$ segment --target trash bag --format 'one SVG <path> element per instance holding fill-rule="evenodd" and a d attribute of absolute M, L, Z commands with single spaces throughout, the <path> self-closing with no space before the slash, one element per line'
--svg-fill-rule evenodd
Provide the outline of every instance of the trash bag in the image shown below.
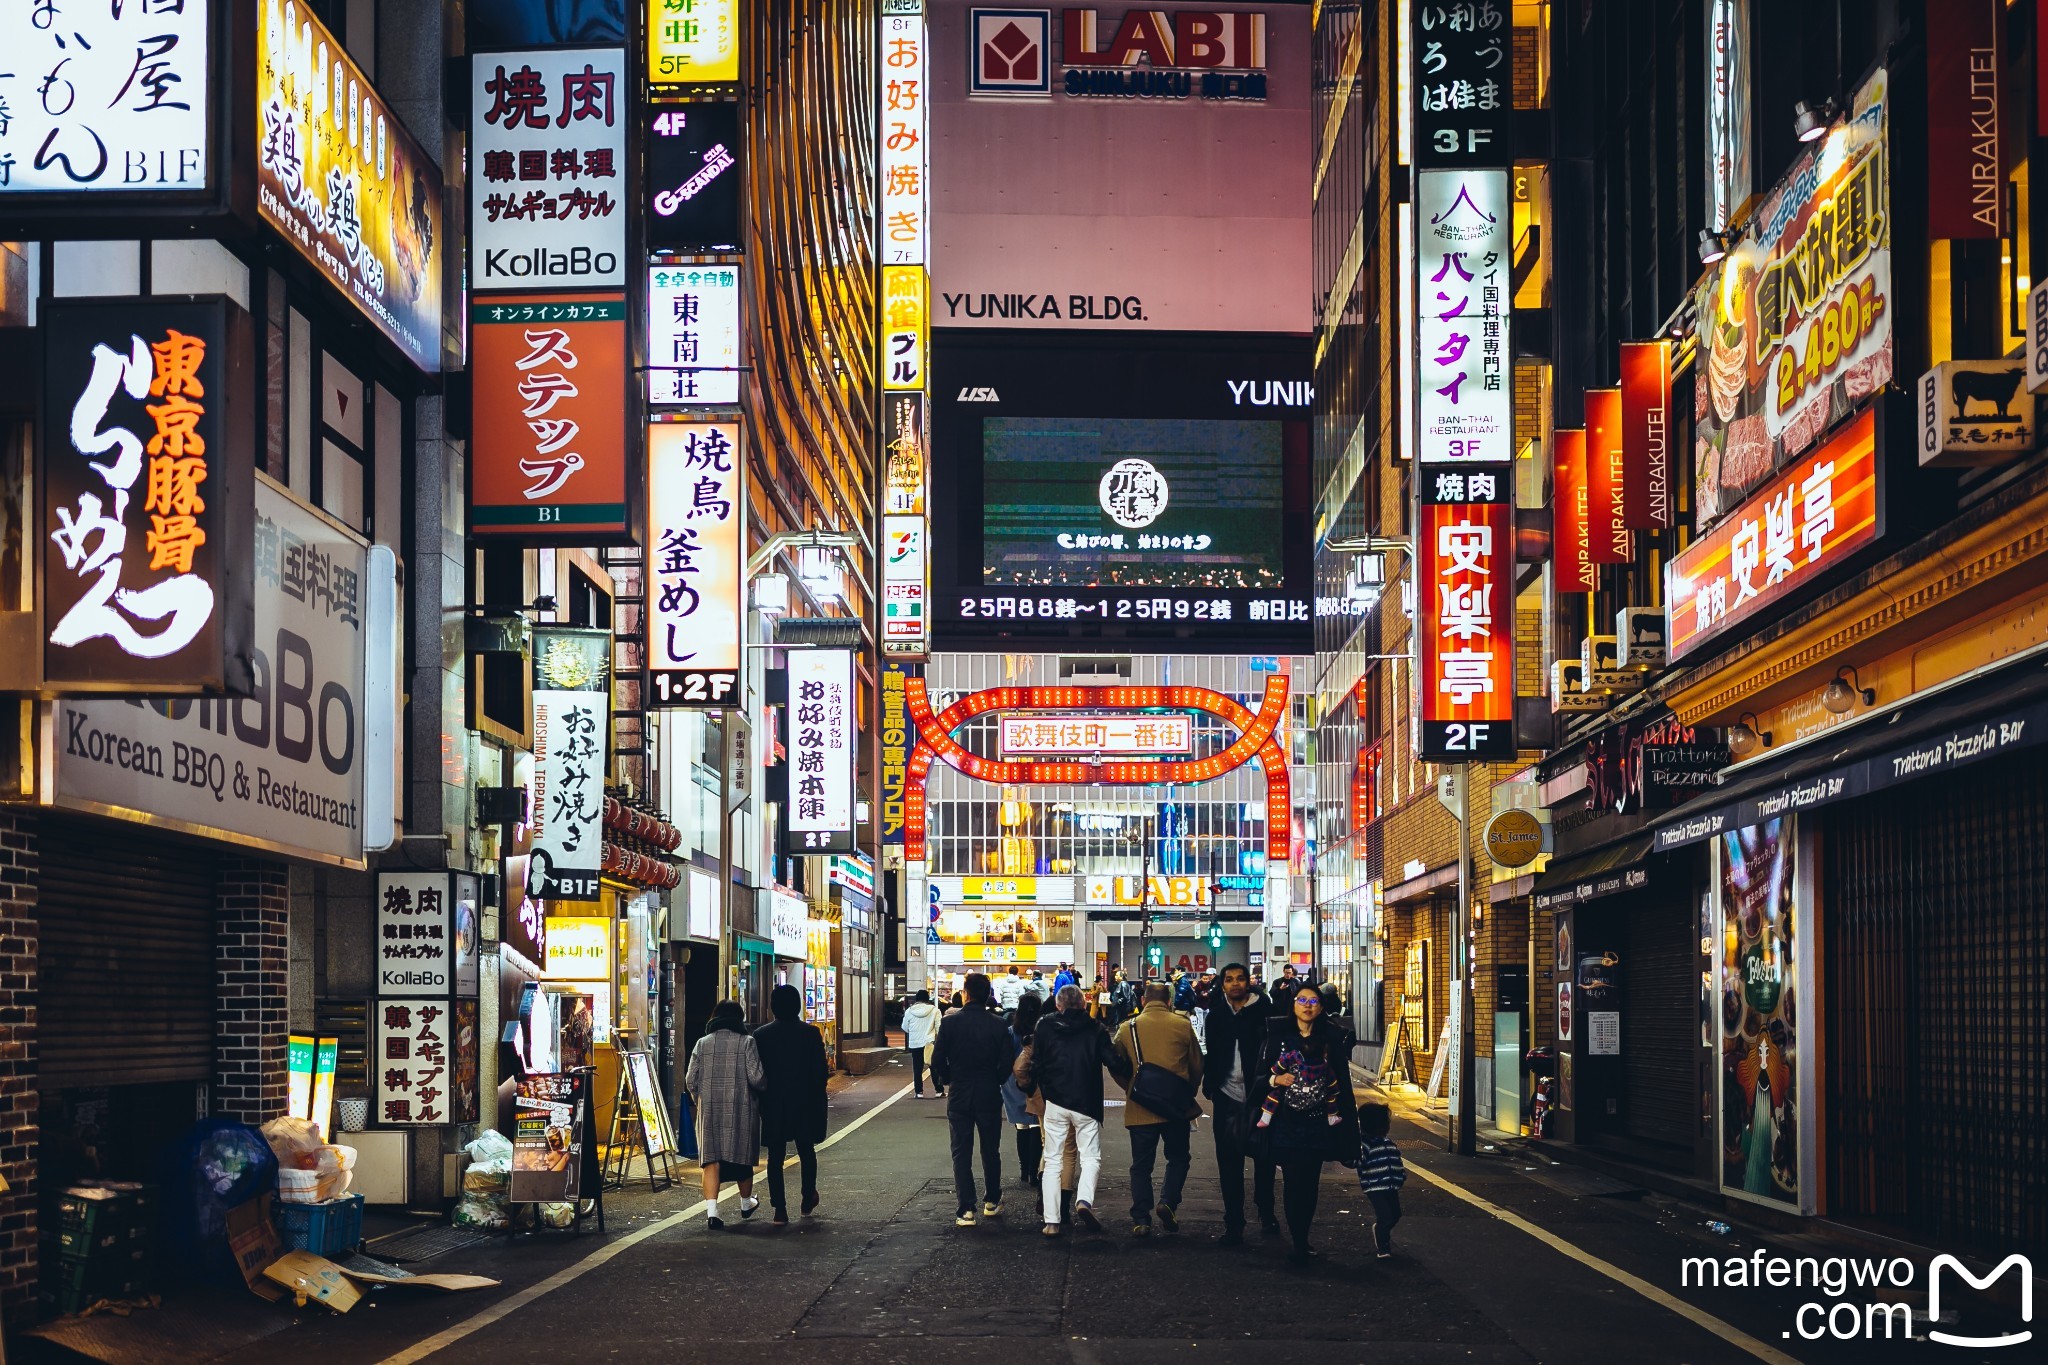
<path fill-rule="evenodd" d="M 159 1171 L 162 1209 L 159 1222 L 164 1264 L 192 1277 L 236 1287 L 243 1283 L 228 1246 L 227 1216 L 232 1209 L 277 1189 L 278 1161 L 268 1142 L 256 1127 L 224 1120 L 201 1120 L 160 1150 Z"/>
<path fill-rule="evenodd" d="M 264 1124 L 261 1131 L 282 1169 L 312 1170 L 318 1169 L 322 1152 L 326 1145 L 317 1125 L 309 1120 L 290 1117 L 278 1117 Z"/>
<path fill-rule="evenodd" d="M 485 1164 L 501 1160 L 510 1161 L 514 1151 L 512 1142 L 494 1129 L 487 1129 L 474 1140 L 467 1144 L 464 1149 L 473 1163 Z"/>

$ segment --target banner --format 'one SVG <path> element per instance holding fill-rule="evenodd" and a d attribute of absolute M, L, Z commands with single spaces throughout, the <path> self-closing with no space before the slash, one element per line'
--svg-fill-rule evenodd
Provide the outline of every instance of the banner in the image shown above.
<path fill-rule="evenodd" d="M 788 669 L 789 722 L 787 726 L 789 763 L 788 849 L 792 854 L 854 851 L 853 768 L 859 723 L 853 679 L 853 658 L 849 649 L 790 650 Z"/>
<path fill-rule="evenodd" d="M 263 0 L 263 21 L 257 26 L 255 64 L 257 205 L 262 218 L 336 287 L 421 371 L 439 373 L 442 353 L 441 277 L 445 268 L 440 172 L 333 36 L 295 0 Z"/>
<path fill-rule="evenodd" d="M 1481 469 L 1431 470 L 1422 475 L 1416 546 L 1420 757 L 1427 762 L 1511 759 L 1514 755 L 1515 548 L 1511 465 Z"/>
<path fill-rule="evenodd" d="M 541 900 L 595 901 L 600 894 L 601 826 L 610 721 L 611 631 L 545 625 L 533 629 L 533 722 L 534 768 L 530 830 L 529 890 Z"/>
<path fill-rule="evenodd" d="M 1623 342 L 1620 347 L 1621 432 L 1625 473 L 1622 525 L 1634 529 L 1667 528 L 1674 524 L 1671 447 L 1671 340 L 1663 339 L 1645 342 Z"/>
<path fill-rule="evenodd" d="M 475 54 L 471 60 L 470 263 L 475 291 L 625 287 L 626 223 L 629 211 L 625 129 L 628 100 L 624 49 L 612 47 Z"/>
<path fill-rule="evenodd" d="M 738 705 L 745 584 L 743 461 L 740 452 L 741 428 L 737 422 L 653 424 L 648 428 L 648 660 L 651 701 L 661 707 L 730 707 Z"/>
<path fill-rule="evenodd" d="M 1943 0 L 1937 20 L 1927 24 L 1927 115 L 1928 235 L 1933 238 L 1996 239 L 2005 234 L 2004 217 L 2007 181 L 2003 172 L 2000 135 L 2003 65 L 2001 34 L 2007 6 L 1996 0 Z"/>
<path fill-rule="evenodd" d="M 1751 194 L 1753 174 L 1753 133 L 1750 93 L 1752 56 L 1749 18 L 1750 0 L 1708 0 L 1705 7 L 1707 70 L 1704 92 L 1708 169 L 1705 183 L 1708 225 L 1714 232 L 1723 232 Z"/>
<path fill-rule="evenodd" d="M 1582 429 L 1556 429 L 1553 442 L 1553 556 L 1558 591 L 1587 593 L 1598 588 L 1598 576 L 1591 555 L 1587 474 L 1586 432 Z"/>
<path fill-rule="evenodd" d="M 1590 389 L 1584 393 L 1588 541 L 1590 558 L 1594 564 L 1627 564 L 1633 560 L 1633 543 L 1625 518 L 1629 472 L 1623 443 L 1621 393 L 1616 389 Z"/>
<path fill-rule="evenodd" d="M 1508 171 L 1490 170 L 1418 172 L 1418 460 L 1422 463 L 1474 462 L 1505 463 L 1512 460 L 1513 407 L 1510 320 L 1513 232 Z"/>

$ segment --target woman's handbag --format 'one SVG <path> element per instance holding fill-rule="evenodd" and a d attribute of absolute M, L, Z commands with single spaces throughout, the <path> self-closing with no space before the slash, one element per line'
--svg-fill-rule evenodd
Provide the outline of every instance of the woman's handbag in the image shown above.
<path fill-rule="evenodd" d="M 1196 1111 L 1195 1088 L 1191 1081 L 1161 1066 L 1143 1060 L 1138 1020 L 1134 1019 L 1130 1025 L 1134 1051 L 1137 1055 L 1138 1066 L 1127 1094 L 1129 1101 L 1167 1120 L 1184 1118 Z"/>

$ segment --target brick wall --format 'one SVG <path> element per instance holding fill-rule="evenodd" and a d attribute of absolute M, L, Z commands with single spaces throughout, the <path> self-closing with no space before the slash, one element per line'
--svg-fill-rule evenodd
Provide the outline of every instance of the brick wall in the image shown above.
<path fill-rule="evenodd" d="M 38 948 L 36 909 L 38 874 L 37 820 L 32 814 L 0 809 L 0 1169 L 10 1189 L 0 1196 L 0 1313 L 9 1324 L 33 1321 L 38 1252 L 36 1169 L 38 1160 L 39 1099 L 35 1034 Z"/>
<path fill-rule="evenodd" d="M 259 1125 L 283 1112 L 287 1104 L 289 1008 L 289 872 L 285 864 L 254 858 L 229 856 L 219 863 L 216 935 L 216 976 L 218 993 L 212 1111 L 214 1115 Z"/>

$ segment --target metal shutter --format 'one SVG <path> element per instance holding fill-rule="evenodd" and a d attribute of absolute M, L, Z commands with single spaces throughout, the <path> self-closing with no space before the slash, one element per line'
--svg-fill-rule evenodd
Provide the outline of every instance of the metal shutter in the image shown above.
<path fill-rule="evenodd" d="M 41 1088 L 204 1080 L 211 1074 L 214 1036 L 216 875 L 213 858 L 203 850 L 131 827 L 75 823 L 51 818 L 43 822 L 38 907 L 40 931 L 37 1035 Z"/>
<path fill-rule="evenodd" d="M 1646 897 L 1620 919 L 1625 934 L 1622 963 L 1626 1007 L 1623 1016 L 1622 1059 L 1626 1082 L 1626 1127 L 1635 1138 L 1692 1149 L 1699 1127 L 1696 1070 L 1698 1063 L 1698 941 L 1691 910 L 1680 900 Z"/>

